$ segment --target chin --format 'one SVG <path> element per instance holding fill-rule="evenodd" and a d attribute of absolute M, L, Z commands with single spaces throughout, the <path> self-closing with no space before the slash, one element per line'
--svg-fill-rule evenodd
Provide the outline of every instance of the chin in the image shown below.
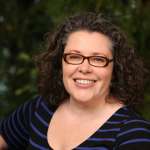
<path fill-rule="evenodd" d="M 90 95 L 90 97 L 86 95 L 79 95 L 78 93 L 78 96 L 71 96 L 71 100 L 74 101 L 82 103 L 87 103 L 88 101 L 88 103 L 93 101 L 94 97 L 93 99 Z"/>

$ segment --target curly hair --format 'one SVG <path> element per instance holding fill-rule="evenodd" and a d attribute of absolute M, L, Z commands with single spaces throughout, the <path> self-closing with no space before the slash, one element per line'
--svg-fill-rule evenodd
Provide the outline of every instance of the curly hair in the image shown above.
<path fill-rule="evenodd" d="M 112 51 L 113 55 L 114 62 L 113 75 L 110 87 L 110 94 L 118 99 L 126 105 L 134 106 L 142 101 L 143 97 L 144 77 L 144 69 L 143 64 L 140 58 L 136 55 L 134 47 L 129 43 L 128 39 L 124 33 L 114 24 L 108 19 L 104 15 L 95 13 L 86 13 L 72 16 L 65 20 L 63 24 L 61 24 L 53 35 L 49 34 L 48 37 L 48 49 L 36 57 L 36 61 L 39 73 L 38 84 L 39 93 L 43 96 L 45 100 L 49 101 L 51 105 L 57 106 L 70 96 L 65 89 L 62 79 L 62 58 L 64 50 L 67 40 L 68 36 L 75 31 L 84 30 L 92 32 L 98 32 L 108 37 L 112 41 L 113 47 Z"/>

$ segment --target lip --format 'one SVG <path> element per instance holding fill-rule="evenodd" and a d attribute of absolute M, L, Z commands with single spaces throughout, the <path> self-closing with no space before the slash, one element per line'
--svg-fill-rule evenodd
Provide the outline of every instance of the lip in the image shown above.
<path fill-rule="evenodd" d="M 97 80 L 91 79 L 89 79 L 85 78 L 87 79 L 80 78 L 77 78 L 73 79 L 75 83 L 76 86 L 82 88 L 89 88 L 94 86 L 96 81 Z"/>

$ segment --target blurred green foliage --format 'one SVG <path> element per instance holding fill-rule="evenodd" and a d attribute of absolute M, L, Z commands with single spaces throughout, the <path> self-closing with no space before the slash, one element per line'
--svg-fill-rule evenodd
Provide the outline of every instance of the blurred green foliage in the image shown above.
<path fill-rule="evenodd" d="M 5 116 L 20 104 L 26 100 L 31 98 L 37 94 L 37 86 L 36 84 L 37 74 L 32 57 L 40 51 L 44 49 L 43 42 L 44 44 L 44 35 L 46 32 L 54 30 L 57 25 L 64 20 L 64 18 L 73 14 L 85 11 L 103 12 L 111 17 L 113 17 L 117 24 L 119 24 L 128 35 L 130 39 L 130 41 L 134 43 L 139 53 L 143 58 L 148 68 L 150 68 L 150 24 L 150 17 L 149 13 L 150 7 L 150 1 L 148 0 L 81 0 L 12 0 L 8 1 L 2 0 L 0 2 L 0 109 L 0 117 Z M 142 108 L 144 116 L 148 119 L 150 119 L 150 114 L 149 110 L 150 104 L 150 78 L 145 87 L 145 104 L 143 108 Z"/>

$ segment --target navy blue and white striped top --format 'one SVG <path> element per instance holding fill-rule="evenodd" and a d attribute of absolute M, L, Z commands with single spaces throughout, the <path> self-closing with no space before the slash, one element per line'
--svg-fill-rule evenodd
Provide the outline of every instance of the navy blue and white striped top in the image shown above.
<path fill-rule="evenodd" d="M 8 144 L 9 149 L 16 150 L 52 150 L 52 148 L 48 145 L 47 136 L 46 137 L 49 124 L 55 109 L 48 105 L 49 104 L 40 97 L 39 97 L 31 101 L 28 101 L 22 105 L 14 112 L 7 118 L 2 121 L 0 125 L 0 133 L 4 138 Z M 73 150 L 150 150 L 150 123 L 138 115 L 132 110 L 127 107 L 121 108 L 110 117 L 107 122 L 102 125 L 97 131 L 86 140 Z"/>

